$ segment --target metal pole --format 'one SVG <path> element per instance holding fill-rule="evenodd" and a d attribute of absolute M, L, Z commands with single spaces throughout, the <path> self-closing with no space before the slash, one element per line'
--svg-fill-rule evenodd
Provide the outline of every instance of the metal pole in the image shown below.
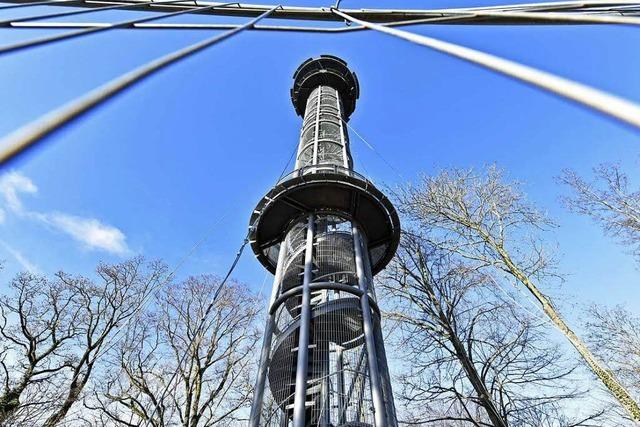
<path fill-rule="evenodd" d="M 139 67 L 132 71 L 118 77 L 82 96 L 73 100 L 59 108 L 44 115 L 11 133 L 0 141 L 0 167 L 40 141 L 45 137 L 100 104 L 110 99 L 127 88 L 160 70 L 174 63 L 179 61 L 233 36 L 253 26 L 262 19 L 270 15 L 278 6 L 236 28 L 209 38 L 168 54 Z"/>
<path fill-rule="evenodd" d="M 283 240 L 279 252 L 276 272 L 274 278 L 271 296 L 267 311 L 268 315 L 267 322 L 265 328 L 258 375 L 256 382 L 253 401 L 250 416 L 249 427 L 259 427 L 260 420 L 267 374 L 268 370 L 271 346 L 276 313 L 271 314 L 271 308 L 279 292 L 286 249 L 286 240 Z"/>
<path fill-rule="evenodd" d="M 322 383 L 322 409 L 319 426 L 324 427 L 332 427 L 330 423 L 330 395 L 331 391 L 330 386 L 330 342 L 322 343 L 322 354 L 327 356 L 325 360 L 323 360 L 324 370 L 323 369 L 324 376 Z"/>
<path fill-rule="evenodd" d="M 1 6 L 0 9 L 1 10 L 20 8 L 30 7 L 40 5 L 45 5 L 59 3 L 65 3 L 78 2 L 78 0 L 46 0 L 44 1 L 39 1 L 21 4 L 13 5 Z"/>
<path fill-rule="evenodd" d="M 356 389 L 356 385 L 362 375 L 361 374 L 361 368 L 364 361 L 365 349 L 363 348 L 360 352 L 359 358 L 354 373 L 352 376 L 352 380 L 349 387 L 349 390 L 346 396 L 343 409 L 343 413 L 346 415 L 347 408 L 351 400 L 352 395 L 354 394 L 354 390 Z M 357 403 L 361 403 L 362 397 L 361 397 Z M 358 408 L 357 413 L 360 412 Z"/>
<path fill-rule="evenodd" d="M 315 216 L 312 212 L 308 217 L 303 282 L 299 335 L 294 405 L 293 422 L 293 427 L 305 427 L 306 397 L 308 365 L 308 354 L 310 338 L 310 323 L 311 317 L 310 294 L 310 283 L 312 279 L 313 265 L 313 246 L 315 223 Z"/>
<path fill-rule="evenodd" d="M 614 118 L 635 128 L 640 130 L 640 105 L 628 100 L 571 80 L 564 78 L 509 60 L 474 49 L 433 38 L 361 20 L 333 8 L 332 12 L 350 22 L 433 49 L 516 79 L 573 101 L 596 111 Z"/>
<path fill-rule="evenodd" d="M 591 12 L 593 7 L 598 8 L 609 4 L 614 13 L 620 13 L 619 8 L 626 6 L 635 6 L 637 3 L 615 0 L 594 0 L 590 1 L 558 1 L 538 3 L 521 3 L 482 7 L 446 9 L 348 9 L 338 9 L 358 19 L 387 24 L 393 22 L 423 19 L 433 17 L 437 18 L 451 11 L 469 13 L 481 11 L 508 11 L 521 12 L 530 11 L 541 12 L 548 11 L 555 12 L 559 10 L 578 13 Z M 273 16 L 280 19 L 327 21 L 341 21 L 341 19 L 335 16 L 328 7 L 297 7 L 285 6 Z M 256 5 L 242 4 L 236 8 L 224 10 L 209 10 L 208 15 L 255 17 L 271 8 L 271 5 Z M 55 2 L 62 6 L 93 8 L 101 4 L 113 4 L 115 0 L 105 0 L 100 2 L 74 1 L 61 1 Z M 127 7 L 134 8 L 141 1 L 117 0 L 118 4 L 123 4 Z M 41 3 L 42 2 L 24 2 L 24 0 L 5 0 L 6 3 L 23 3 L 18 6 L 24 6 Z M 161 6 L 154 8 L 160 11 L 176 10 L 180 7 L 189 7 L 180 5 L 175 7 Z M 473 22 L 480 24 L 495 24 L 496 20 L 486 18 Z M 214 5 L 216 2 L 198 1 L 197 5 L 203 6 Z M 572 18 L 568 17 L 567 22 L 572 22 Z M 597 13 L 600 11 L 596 9 L 592 11 Z"/>
<path fill-rule="evenodd" d="M 363 293 L 360 298 L 361 304 L 364 334 L 369 367 L 370 381 L 372 395 L 375 420 L 375 427 L 387 427 L 387 423 L 385 407 L 376 352 L 375 339 L 368 292 L 368 283 L 370 279 L 367 275 L 364 268 L 363 240 L 357 225 L 353 225 L 352 230 L 355 251 L 356 269 L 359 287 Z"/>
<path fill-rule="evenodd" d="M 132 7 L 149 6 L 155 3 L 151 0 L 145 0 L 144 2 L 140 2 L 133 5 L 124 3 L 120 3 L 113 5 L 105 6 L 93 9 L 82 9 L 70 11 L 50 13 L 50 14 L 27 16 L 26 17 L 14 18 L 4 20 L 0 20 L 0 27 L 7 27 L 14 23 L 51 18 L 56 18 L 76 15 L 108 10 L 129 8 Z M 186 0 L 170 0 L 166 1 L 160 1 L 156 4 L 170 4 L 186 2 Z M 189 5 L 189 11 L 196 8 L 190 5 Z"/>
<path fill-rule="evenodd" d="M 20 42 L 0 47 L 0 54 L 11 52 L 18 50 L 73 38 L 102 32 L 113 29 L 126 28 L 138 23 L 142 23 L 195 12 L 202 11 L 215 7 L 227 6 L 236 3 L 227 3 L 221 6 L 207 6 L 196 8 L 161 14 L 154 16 L 148 16 L 119 22 L 75 31 L 52 35 Z M 163 2 L 155 2 L 143 3 L 147 5 L 158 4 L 171 4 L 185 1 L 183 0 L 172 0 Z M 92 10 L 84 10 L 87 12 Z"/>
<path fill-rule="evenodd" d="M 343 352 L 343 346 L 336 346 L 336 362 L 337 382 L 338 420 L 338 424 L 341 425 L 345 423 L 345 419 L 346 409 L 344 402 L 345 388 L 344 377 Z"/>
<path fill-rule="evenodd" d="M 358 386 L 359 384 L 358 396 L 356 400 L 356 421 L 366 420 L 366 417 L 364 416 L 362 408 L 364 400 L 366 380 L 366 376 L 361 372 L 358 376 Z"/>
<path fill-rule="evenodd" d="M 385 347 L 386 346 L 382 345 L 378 348 L 379 352 L 379 357 L 383 364 L 382 374 L 384 377 L 384 385 L 387 396 L 393 396 L 392 386 L 391 386 Z M 393 399 L 388 399 L 386 403 L 386 411 L 389 427 L 398 427 L 397 416 L 395 407 L 395 403 Z M 377 333 L 378 340 L 383 343 L 382 331 L 378 328 Z"/>

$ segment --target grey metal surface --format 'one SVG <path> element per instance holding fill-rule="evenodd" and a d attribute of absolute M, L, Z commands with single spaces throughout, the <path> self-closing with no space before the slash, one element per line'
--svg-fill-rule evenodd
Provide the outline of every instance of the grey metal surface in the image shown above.
<path fill-rule="evenodd" d="M 310 332 L 311 310 L 311 292 L 309 286 L 313 276 L 313 249 L 315 226 L 315 217 L 314 213 L 310 213 L 308 217 L 308 221 L 306 237 L 304 270 L 303 275 L 303 289 L 301 306 L 298 348 L 297 357 L 296 380 L 294 405 L 293 422 L 293 427 L 305 427 L 306 404 L 307 400 L 307 387 L 308 357 L 310 340 L 309 336 Z"/>
<path fill-rule="evenodd" d="M 315 59 L 310 58 L 300 65 L 294 74 L 294 83 L 290 92 L 292 102 L 297 113 L 305 118 L 305 124 L 309 118 L 306 111 L 318 104 L 313 102 L 307 102 L 310 97 L 321 95 L 336 96 L 336 100 L 327 99 L 319 105 L 334 109 L 325 112 L 343 118 L 348 119 L 355 109 L 356 102 L 359 96 L 359 84 L 356 74 L 349 69 L 345 61 L 332 55 L 323 55 Z"/>
<path fill-rule="evenodd" d="M 252 427 L 259 427 L 261 415 L 266 381 L 270 360 L 270 353 L 275 323 L 275 317 L 270 309 L 275 302 L 280 291 L 280 283 L 282 279 L 282 269 L 284 257 L 286 253 L 284 249 L 280 251 L 279 257 L 278 268 L 274 277 L 272 291 L 269 303 L 269 309 L 267 312 L 267 321 L 265 327 L 258 373 L 254 393 L 254 397 L 251 408 L 249 426 Z"/>
<path fill-rule="evenodd" d="M 312 210 L 330 212 L 341 212 L 360 224 L 369 240 L 369 251 L 376 254 L 372 261 L 374 274 L 380 271 L 391 259 L 398 244 L 400 225 L 397 213 L 388 198 L 368 180 L 350 169 L 332 164 L 305 166 L 284 177 L 258 204 L 251 219 L 251 223 L 256 225 L 251 234 L 251 246 L 259 261 L 270 271 L 275 272 L 277 251 L 271 249 L 281 241 L 292 218 L 303 216 L 305 212 Z"/>
<path fill-rule="evenodd" d="M 538 17 L 532 16 L 527 19 L 521 17 L 501 15 L 500 16 L 474 15 L 475 12 L 528 11 L 544 12 L 553 11 L 587 12 L 591 10 L 605 12 L 611 11 L 607 17 L 614 19 L 616 15 L 631 14 L 638 13 L 633 10 L 625 11 L 621 6 L 636 6 L 638 3 L 609 0 L 590 0 L 585 2 L 571 1 L 514 4 L 468 8 L 442 9 L 358 9 L 340 8 L 346 13 L 356 18 L 371 22 L 386 23 L 402 21 L 430 19 L 435 18 L 435 23 L 439 23 L 438 18 L 445 18 L 444 22 L 463 24 L 525 24 L 539 23 L 548 24 L 551 20 L 545 17 Z M 342 21 L 342 19 L 333 14 L 330 7 L 308 7 L 284 6 L 274 14 L 274 18 L 285 19 L 326 21 Z M 225 10 L 213 10 L 199 11 L 194 13 L 213 15 L 255 17 L 270 9 L 273 5 L 247 4 L 239 3 L 236 8 Z M 114 0 L 88 1 L 79 0 L 58 2 L 57 6 L 96 8 L 102 7 L 108 4 L 123 4 L 132 9 L 136 9 L 136 4 L 147 0 Z M 188 1 L 184 1 L 185 5 L 159 5 L 155 10 L 167 12 L 191 7 Z M 39 2 L 31 0 L 3 0 L 7 3 L 22 5 Z M 556 19 L 564 24 L 580 23 L 579 18 L 566 16 L 564 20 Z M 470 14 L 465 17 L 447 16 L 448 11 Z M 220 5 L 218 2 L 205 2 L 197 1 L 198 6 Z M 594 16 L 590 14 L 587 19 Z"/>
<path fill-rule="evenodd" d="M 364 241 L 356 224 L 353 228 L 353 239 L 356 264 L 356 270 L 358 278 L 358 284 L 363 294 L 361 298 L 361 303 L 363 322 L 363 330 L 366 344 L 372 393 L 376 427 L 387 427 L 387 416 L 381 383 L 376 347 L 374 328 L 368 296 L 369 290 L 369 284 L 372 280 L 365 268 Z"/>

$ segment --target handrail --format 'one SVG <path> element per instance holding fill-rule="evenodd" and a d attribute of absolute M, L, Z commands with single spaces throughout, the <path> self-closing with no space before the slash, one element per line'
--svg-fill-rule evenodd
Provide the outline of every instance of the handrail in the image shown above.
<path fill-rule="evenodd" d="M 373 185 L 371 181 L 363 175 L 349 168 L 333 164 L 319 164 L 315 165 L 308 165 L 294 170 L 281 178 L 276 184 L 276 186 L 292 179 L 307 175 L 322 173 L 332 173 L 350 176 L 364 181 L 368 184 Z"/>
<path fill-rule="evenodd" d="M 349 293 L 359 298 L 363 295 L 363 292 L 357 287 L 334 282 L 322 282 L 318 283 L 316 282 L 309 285 L 311 291 L 318 290 L 337 290 Z M 302 292 L 302 286 L 298 286 L 283 293 L 277 298 L 269 309 L 269 314 L 273 315 L 280 306 L 289 298 Z M 380 316 L 380 310 L 377 304 L 370 294 L 368 295 L 370 306 Z"/>

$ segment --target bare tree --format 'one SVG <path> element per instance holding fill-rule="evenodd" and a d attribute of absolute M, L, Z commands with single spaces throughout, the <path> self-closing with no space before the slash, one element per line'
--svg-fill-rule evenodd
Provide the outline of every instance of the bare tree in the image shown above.
<path fill-rule="evenodd" d="M 127 338 L 117 350 L 110 355 L 111 371 L 84 404 L 97 413 L 97 424 L 134 426 L 145 425 L 158 426 L 179 425 L 184 427 L 237 425 L 241 410 L 248 404 L 252 389 L 252 380 L 248 368 L 255 362 L 254 351 L 258 336 L 254 323 L 260 305 L 254 295 L 244 286 L 237 283 L 227 283 L 222 289 L 211 311 L 206 310 L 221 282 L 211 275 L 191 278 L 181 284 L 169 286 L 158 293 L 153 310 L 142 320 L 128 329 Z"/>
<path fill-rule="evenodd" d="M 540 324 L 496 290 L 494 279 L 468 263 L 462 262 L 451 253 L 440 250 L 418 235 L 405 233 L 395 260 L 387 272 L 382 288 L 395 304 L 385 315 L 400 324 L 400 352 L 408 361 L 408 370 L 399 377 L 403 399 L 410 414 L 407 424 L 497 426 L 589 426 L 600 417 L 601 411 L 577 420 L 564 416 L 560 410 L 583 393 L 571 384 L 574 367 L 566 362 L 557 346 L 549 344 Z"/>
<path fill-rule="evenodd" d="M 586 324 L 587 332 L 586 338 L 601 359 L 606 361 L 609 367 L 614 371 L 621 382 L 634 391 L 635 397 L 640 397 L 640 317 L 634 315 L 622 306 L 610 308 L 594 305 L 588 309 L 588 320 Z"/>
<path fill-rule="evenodd" d="M 98 281 L 81 276 L 73 276 L 60 272 L 50 279 L 26 273 L 20 274 L 11 282 L 9 294 L 0 298 L 0 343 L 3 389 L 0 398 L 0 425 L 32 425 L 53 426 L 61 422 L 75 402 L 79 400 L 101 357 L 108 339 L 123 324 L 137 312 L 140 304 L 166 272 L 162 263 L 145 263 L 140 257 L 126 262 L 112 265 L 100 264 L 96 270 Z"/>
<path fill-rule="evenodd" d="M 640 420 L 640 408 L 631 395 L 618 381 L 613 373 L 605 368 L 567 324 L 553 304 L 550 298 L 540 291 L 533 280 L 544 280 L 555 274 L 553 261 L 545 252 L 538 236 L 541 231 L 551 226 L 551 222 L 527 202 L 516 183 L 503 183 L 502 173 L 496 167 L 490 167 L 485 174 L 477 174 L 471 170 L 447 170 L 434 177 L 424 177 L 417 187 L 408 186 L 398 191 L 399 208 L 409 221 L 425 233 L 436 247 L 462 257 L 476 268 L 509 276 L 525 287 L 540 304 L 543 311 L 576 349 L 593 373 L 597 376 L 634 420 Z"/>
<path fill-rule="evenodd" d="M 578 176 L 574 171 L 566 170 L 560 178 L 561 182 L 570 186 L 574 194 L 570 197 L 563 198 L 564 204 L 573 211 L 590 217 L 600 224 L 606 233 L 618 239 L 624 244 L 630 246 L 636 256 L 640 258 L 640 191 L 634 191 L 630 189 L 628 176 L 616 165 L 608 165 L 604 164 L 594 168 L 595 181 L 590 183 Z"/>

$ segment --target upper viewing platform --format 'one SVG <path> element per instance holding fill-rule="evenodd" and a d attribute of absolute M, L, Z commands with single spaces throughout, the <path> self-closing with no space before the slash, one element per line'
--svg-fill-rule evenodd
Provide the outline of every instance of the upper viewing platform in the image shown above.
<path fill-rule="evenodd" d="M 291 90 L 291 100 L 298 115 L 304 116 L 308 98 L 313 90 L 319 86 L 329 86 L 339 91 L 344 109 L 344 118 L 346 121 L 355 109 L 356 101 L 359 96 L 359 84 L 356 74 L 349 69 L 346 62 L 339 58 L 331 55 L 322 55 L 315 59 L 310 58 L 300 65 L 294 74 L 294 84 Z"/>

